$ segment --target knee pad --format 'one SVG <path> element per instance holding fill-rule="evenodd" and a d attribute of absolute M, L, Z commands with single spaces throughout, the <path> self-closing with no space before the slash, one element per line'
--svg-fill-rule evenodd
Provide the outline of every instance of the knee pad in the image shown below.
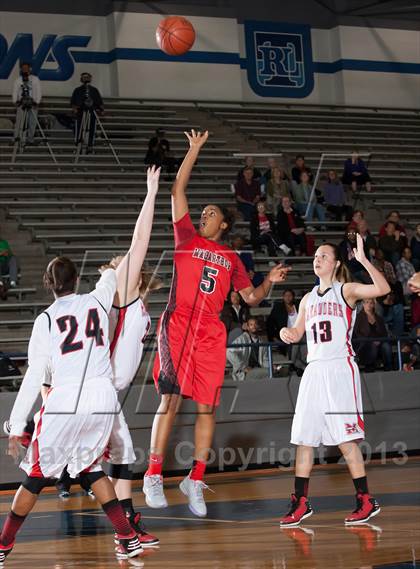
<path fill-rule="evenodd" d="M 109 475 L 110 477 L 115 479 L 132 480 L 132 473 L 130 469 L 129 465 L 123 464 L 116 465 L 114 464 L 110 464 Z"/>
<path fill-rule="evenodd" d="M 37 495 L 42 491 L 44 487 L 48 485 L 49 479 L 43 477 L 41 478 L 37 477 L 27 476 L 25 480 L 22 482 L 22 486 L 31 493 Z"/>
<path fill-rule="evenodd" d="M 82 473 L 79 476 L 80 484 L 84 489 L 88 489 L 89 488 L 96 482 L 102 478 L 105 477 L 105 473 L 101 470 L 101 471 Z"/>

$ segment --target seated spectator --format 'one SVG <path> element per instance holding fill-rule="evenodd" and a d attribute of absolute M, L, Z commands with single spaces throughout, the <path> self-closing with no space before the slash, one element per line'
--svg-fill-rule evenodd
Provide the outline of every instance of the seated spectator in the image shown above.
<path fill-rule="evenodd" d="M 401 283 L 397 282 L 391 286 L 391 292 L 383 298 L 379 299 L 377 307 L 378 307 L 378 313 L 380 313 L 389 329 L 395 337 L 401 337 L 404 333 L 404 302 Z"/>
<path fill-rule="evenodd" d="M 344 163 L 344 169 L 342 179 L 343 184 L 351 186 L 352 190 L 355 191 L 365 185 L 367 191 L 370 192 L 372 188 L 371 181 L 367 168 L 363 160 L 359 156 L 357 151 L 353 151 L 350 158 L 347 159 Z"/>
<path fill-rule="evenodd" d="M 403 286 L 403 292 L 405 296 L 410 296 L 411 292 L 408 287 L 408 280 L 413 276 L 415 272 L 415 268 L 411 262 L 412 255 L 410 247 L 405 247 L 402 252 L 402 256 L 398 263 L 397 262 L 396 271 L 397 278 Z"/>
<path fill-rule="evenodd" d="M 3 287 L 6 284 L 3 281 L 4 277 L 8 276 L 9 283 L 12 288 L 16 287 L 18 278 L 18 262 L 16 256 L 14 256 L 8 241 L 0 237 L 0 282 Z"/>
<path fill-rule="evenodd" d="M 385 223 L 380 227 L 379 232 L 379 238 L 386 235 L 386 225 L 388 221 L 394 222 L 396 229 L 396 233 L 401 240 L 403 247 L 408 245 L 407 233 L 405 227 L 401 224 L 400 215 L 398 211 L 394 210 L 387 215 Z"/>
<path fill-rule="evenodd" d="M 235 235 L 231 240 L 231 246 L 233 250 L 237 253 L 245 267 L 245 268 L 252 283 L 255 288 L 261 284 L 264 280 L 264 276 L 261 272 L 255 271 L 255 266 L 252 251 L 244 249 L 245 242 L 244 238 L 240 235 Z"/>
<path fill-rule="evenodd" d="M 313 175 L 311 169 L 306 165 L 304 155 L 297 155 L 295 160 L 295 164 L 291 171 L 292 179 L 292 183 L 298 185 L 301 183 L 301 175 L 303 171 L 307 172 L 309 180 L 309 184 L 313 182 Z"/>
<path fill-rule="evenodd" d="M 382 359 L 385 371 L 390 371 L 393 367 L 392 347 L 388 341 L 381 340 L 360 342 L 359 339 L 373 338 L 384 338 L 388 337 L 388 332 L 383 318 L 376 313 L 376 303 L 375 299 L 367 299 L 363 301 L 363 308 L 358 314 L 356 318 L 353 334 L 353 344 L 360 363 L 365 367 L 365 372 L 372 372 L 376 370 L 378 366 L 378 357 Z"/>
<path fill-rule="evenodd" d="M 382 250 L 378 248 L 375 252 L 375 255 L 372 261 L 372 263 L 375 267 L 378 270 L 382 273 L 390 286 L 396 285 L 397 280 L 395 272 L 393 265 L 389 262 L 385 260 L 385 256 Z"/>
<path fill-rule="evenodd" d="M 238 171 L 237 178 L 238 182 L 243 176 L 243 171 L 247 168 L 252 168 L 253 172 L 252 179 L 255 180 L 259 181 L 262 175 L 260 170 L 255 166 L 254 162 L 254 158 L 251 156 L 247 156 L 245 159 L 245 165 Z"/>
<path fill-rule="evenodd" d="M 298 186 L 294 185 L 292 191 L 293 195 L 298 211 L 301 216 L 306 216 L 307 221 L 312 221 L 314 213 L 315 212 L 320 222 L 325 221 L 325 209 L 318 201 L 318 196 L 316 193 L 316 198 L 312 202 L 308 210 L 308 206 L 311 195 L 312 187 L 310 183 L 310 178 L 308 172 L 302 171 L 300 180 L 302 180 Z M 307 209 L 308 212 L 307 217 L 306 215 Z"/>
<path fill-rule="evenodd" d="M 172 156 L 169 142 L 165 137 L 165 132 L 163 128 L 156 128 L 156 134 L 149 140 L 148 149 L 144 161 L 145 164 L 164 168 L 168 174 L 173 174 L 178 166 L 178 161 Z"/>
<path fill-rule="evenodd" d="M 229 296 L 229 300 L 225 304 L 221 315 L 221 319 L 225 326 L 228 336 L 228 343 L 242 333 L 243 325 L 250 316 L 249 307 L 241 302 L 241 298 L 238 292 L 232 291 Z"/>
<path fill-rule="evenodd" d="M 268 348 L 265 346 L 261 346 L 261 339 L 258 334 L 258 323 L 256 318 L 249 317 L 246 322 L 243 333 L 230 343 L 236 346 L 233 348 L 227 348 L 227 359 L 232 366 L 232 379 L 236 381 L 242 381 L 246 379 L 256 379 L 268 377 L 268 367 L 269 363 L 268 354 Z M 241 346 L 241 344 L 252 344 L 252 346 Z"/>
<path fill-rule="evenodd" d="M 352 207 L 346 204 L 346 198 L 343 185 L 339 179 L 335 170 L 331 169 L 328 173 L 328 178 L 324 188 L 324 196 L 326 209 L 333 215 L 335 221 L 342 221 L 344 216 L 345 221 L 350 221 L 352 213 Z"/>
<path fill-rule="evenodd" d="M 237 206 L 245 221 L 250 221 L 256 210 L 256 205 L 261 197 L 260 183 L 253 179 L 253 168 L 246 167 L 243 172 L 242 178 L 235 183 L 235 194 L 237 202 Z"/>
<path fill-rule="evenodd" d="M 401 256 L 401 253 L 404 247 L 404 241 L 400 234 L 396 229 L 396 223 L 389 221 L 385 225 L 385 230 L 386 234 L 379 238 L 378 246 L 384 253 L 386 260 L 392 263 L 395 268 Z"/>
<path fill-rule="evenodd" d="M 367 222 L 365 219 L 361 219 L 357 225 L 357 229 L 362 238 L 364 242 L 364 248 L 366 256 L 369 260 L 372 260 L 375 254 L 377 247 L 376 239 L 372 235 L 369 230 Z"/>
<path fill-rule="evenodd" d="M 367 284 L 371 284 L 371 280 L 367 272 L 364 268 L 362 264 L 357 261 L 355 257 L 355 250 L 357 246 L 357 230 L 350 225 L 349 225 L 346 231 L 344 238 L 339 245 L 340 256 L 349 270 L 353 280 Z M 368 256 L 368 251 L 365 250 L 365 255 Z"/>
<path fill-rule="evenodd" d="M 278 167 L 277 159 L 274 157 L 269 157 L 267 160 L 267 164 L 268 168 L 267 169 L 264 173 L 262 179 L 262 183 L 267 184 L 272 178 L 273 174 L 273 170 Z"/>
<path fill-rule="evenodd" d="M 279 249 L 286 255 L 290 253 L 291 249 L 286 245 L 277 241 L 276 231 L 274 218 L 271 214 L 266 212 L 265 203 L 261 201 L 257 204 L 257 211 L 252 218 L 250 224 L 251 241 L 254 249 L 260 251 L 262 244 L 267 246 L 269 256 L 273 257 L 277 256 Z"/>
<path fill-rule="evenodd" d="M 272 175 L 266 186 L 266 203 L 267 211 L 276 215 L 281 202 L 281 198 L 285 196 L 291 198 L 289 181 L 283 170 L 277 167 L 273 168 Z"/>
<path fill-rule="evenodd" d="M 420 270 L 420 224 L 417 224 L 415 233 L 411 239 L 410 246 L 412 254 L 412 262 L 417 272 Z"/>
<path fill-rule="evenodd" d="M 412 371 L 419 368 L 420 360 L 420 324 L 415 326 L 410 333 L 410 343 L 403 345 L 401 349 L 401 353 L 403 366 L 403 371 Z"/>
<path fill-rule="evenodd" d="M 365 219 L 364 214 L 365 213 L 361 210 L 354 210 L 350 221 L 349 226 L 354 227 L 352 228 L 357 228 L 359 222 L 363 219 Z"/>
<path fill-rule="evenodd" d="M 304 229 L 304 223 L 302 219 L 294 208 L 292 208 L 290 197 L 283 197 L 281 201 L 281 206 L 278 211 L 277 218 L 277 233 L 279 242 L 284 243 L 291 248 L 293 254 L 307 255 L 307 238 Z"/>

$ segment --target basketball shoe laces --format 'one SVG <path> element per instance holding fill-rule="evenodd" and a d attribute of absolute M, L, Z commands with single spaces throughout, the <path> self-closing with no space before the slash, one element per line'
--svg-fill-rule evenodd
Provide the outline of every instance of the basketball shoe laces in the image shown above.
<path fill-rule="evenodd" d="M 205 505 L 205 501 L 203 496 L 203 492 L 204 490 L 208 490 L 213 493 L 215 493 L 215 491 L 211 489 L 208 485 L 201 480 L 194 480 L 190 478 L 190 479 L 193 483 L 193 488 L 194 498 L 198 503 L 203 504 Z"/>
<path fill-rule="evenodd" d="M 163 488 L 163 481 L 161 475 L 157 474 L 149 476 L 150 480 L 150 490 L 153 497 L 153 498 L 164 497 Z"/>

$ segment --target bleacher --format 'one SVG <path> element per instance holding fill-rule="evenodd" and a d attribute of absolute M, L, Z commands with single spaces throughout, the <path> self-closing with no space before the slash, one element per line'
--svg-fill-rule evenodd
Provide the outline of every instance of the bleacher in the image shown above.
<path fill-rule="evenodd" d="M 232 155 L 237 152 L 246 153 L 251 146 L 262 152 L 281 153 L 291 161 L 297 153 L 303 153 L 309 166 L 316 171 L 321 152 L 348 153 L 355 147 L 362 153 L 371 153 L 369 168 L 374 184 L 374 193 L 361 195 L 358 205 L 368 212 L 371 220 L 381 220 L 389 209 L 400 209 L 404 223 L 411 227 L 420 221 L 420 193 L 418 186 L 420 128 L 417 112 L 407 112 L 277 105 L 227 104 L 206 103 L 192 104 L 108 100 L 103 124 L 121 162 L 117 164 L 104 140 L 99 137 L 94 154 L 81 157 L 75 165 L 73 133 L 58 124 L 48 131 L 48 139 L 56 155 L 58 167 L 51 159 L 46 147 L 42 144 L 29 147 L 11 164 L 13 148 L 10 144 L 11 130 L 0 130 L 0 200 L 2 213 L 27 237 L 28 247 L 33 243 L 41 244 L 44 254 L 32 260 L 31 281 L 18 289 L 11 289 L 9 300 L 0 303 L 0 350 L 13 352 L 25 350 L 33 320 L 50 302 L 40 286 L 42 273 L 48 259 L 57 254 L 68 254 L 81 266 L 83 261 L 82 290 L 86 290 L 97 279 L 97 267 L 114 254 L 124 252 L 129 244 L 133 227 L 146 192 L 144 157 L 149 139 L 157 126 L 165 129 L 175 156 L 181 158 L 187 147 L 182 131 L 192 128 L 210 128 L 211 135 L 194 170 L 189 187 L 189 200 L 193 220 L 197 221 L 203 206 L 210 202 L 233 206 L 235 201 L 230 188 L 242 161 Z M 155 221 L 147 261 L 151 268 L 156 267 L 165 284 L 162 289 L 150 297 L 149 306 L 154 324 L 165 306 L 171 277 L 173 241 L 170 206 L 170 181 L 164 173 L 156 205 Z M 300 257 L 288 259 L 294 268 L 287 283 L 300 295 L 313 285 L 311 258 Z M 316 229 L 312 234 L 317 245 L 326 240 L 338 242 L 342 237 L 342 229 L 335 224 L 328 224 L 324 232 L 316 222 L 312 222 Z M 68 112 L 67 100 L 50 98 L 41 106 L 40 117 Z M 8 99 L 0 98 L 0 117 L 13 119 L 14 111 Z M 344 157 L 328 157 L 324 163 L 325 169 L 332 167 L 341 172 Z M 271 259 L 258 253 L 255 257 L 257 269 L 267 273 Z M 236 230 L 247 234 L 248 224 L 238 221 Z M 278 298 L 285 285 L 274 287 L 272 299 Z"/>

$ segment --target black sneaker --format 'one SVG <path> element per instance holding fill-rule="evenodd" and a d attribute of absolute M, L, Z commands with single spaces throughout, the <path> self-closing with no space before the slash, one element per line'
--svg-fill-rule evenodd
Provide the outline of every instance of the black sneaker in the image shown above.
<path fill-rule="evenodd" d="M 127 559 L 138 556 L 143 553 L 143 549 L 140 543 L 138 536 L 133 531 L 133 535 L 129 537 L 117 535 L 119 545 L 115 549 L 117 559 Z"/>

